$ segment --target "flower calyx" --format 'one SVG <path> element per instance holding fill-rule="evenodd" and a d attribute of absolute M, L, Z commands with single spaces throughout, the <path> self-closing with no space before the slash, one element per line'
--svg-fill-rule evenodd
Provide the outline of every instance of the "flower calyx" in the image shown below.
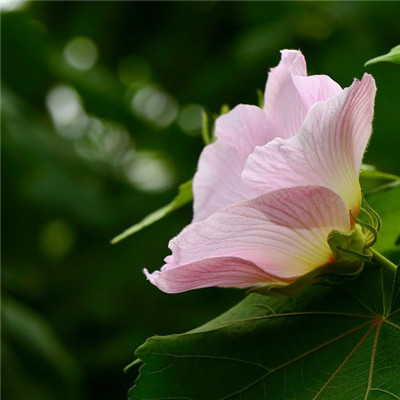
<path fill-rule="evenodd" d="M 371 261 L 372 253 L 369 249 L 377 240 L 381 225 L 381 220 L 379 216 L 368 204 L 364 198 L 364 208 L 359 209 L 366 218 L 368 222 L 367 222 L 355 217 L 350 210 L 350 215 L 354 222 L 354 227 L 351 232 L 342 232 L 338 230 L 332 230 L 328 236 L 328 243 L 332 251 L 334 260 L 340 262 Z"/>

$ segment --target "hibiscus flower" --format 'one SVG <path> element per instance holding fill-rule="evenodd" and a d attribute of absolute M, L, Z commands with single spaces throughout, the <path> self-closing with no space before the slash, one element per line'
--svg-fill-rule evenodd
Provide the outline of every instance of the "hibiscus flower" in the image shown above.
<path fill-rule="evenodd" d="M 326 75 L 307 76 L 305 58 L 299 51 L 283 50 L 280 64 L 270 71 L 265 90 L 264 108 L 248 105 L 239 105 L 216 120 L 215 131 L 216 141 L 205 147 L 200 157 L 198 169 L 193 182 L 194 204 L 194 220 L 169 244 L 172 254 L 165 259 L 166 264 L 160 270 L 151 274 L 144 270 L 150 282 L 166 292 L 172 293 L 212 286 L 247 287 L 289 283 L 322 266 L 337 261 L 338 253 L 332 249 L 327 240 L 332 232 L 341 232 L 349 238 L 362 233 L 355 221 L 360 209 L 362 200 L 359 179 L 361 161 L 371 134 L 375 92 L 375 84 L 371 75 L 365 74 L 361 81 L 355 80 L 350 87 L 343 89 Z"/>

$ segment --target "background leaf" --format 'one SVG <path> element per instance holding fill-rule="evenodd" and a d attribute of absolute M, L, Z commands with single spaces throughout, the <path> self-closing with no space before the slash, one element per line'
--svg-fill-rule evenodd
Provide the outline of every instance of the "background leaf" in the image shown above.
<path fill-rule="evenodd" d="M 377 170 L 373 165 L 362 164 L 360 172 L 360 180 L 361 186 L 363 190 L 364 195 L 375 193 L 395 187 L 400 184 L 400 177 L 396 175 L 390 173 L 384 172 Z"/>
<path fill-rule="evenodd" d="M 362 179 L 377 180 L 396 181 L 400 181 L 400 177 L 396 175 L 390 173 L 379 171 L 373 166 L 365 164 L 362 164 L 360 172 L 360 178 Z"/>
<path fill-rule="evenodd" d="M 382 62 L 391 62 L 396 64 L 400 64 L 400 45 L 396 46 L 397 47 L 392 48 L 390 52 L 386 54 L 372 59 L 366 62 L 365 65 L 366 66 L 377 63 Z"/>
<path fill-rule="evenodd" d="M 366 196 L 368 203 L 373 209 L 377 211 L 382 220 L 382 227 L 378 237 L 378 241 L 374 246 L 378 251 L 386 253 L 395 263 L 400 263 L 400 196 L 400 186 L 397 186 L 388 190 L 372 193 Z"/>

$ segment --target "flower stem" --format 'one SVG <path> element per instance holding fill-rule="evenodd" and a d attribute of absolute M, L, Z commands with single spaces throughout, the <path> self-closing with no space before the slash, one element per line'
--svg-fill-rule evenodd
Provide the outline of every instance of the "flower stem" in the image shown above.
<path fill-rule="evenodd" d="M 392 262 L 381 254 L 376 250 L 372 248 L 368 249 L 373 253 L 372 261 L 376 264 L 392 271 L 396 271 L 397 270 L 397 266 Z"/>

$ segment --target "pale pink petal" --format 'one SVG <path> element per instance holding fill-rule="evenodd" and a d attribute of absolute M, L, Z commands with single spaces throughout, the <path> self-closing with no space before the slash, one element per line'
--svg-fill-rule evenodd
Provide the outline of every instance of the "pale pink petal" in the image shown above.
<path fill-rule="evenodd" d="M 296 134 L 304 120 L 311 105 L 319 101 L 324 100 L 341 92 L 340 86 L 329 77 L 323 75 L 307 76 L 306 63 L 304 57 L 300 51 L 290 50 L 283 50 L 281 53 L 281 60 L 278 66 L 272 69 L 269 74 L 265 91 L 264 109 L 268 116 L 276 126 L 276 136 L 288 138 Z"/>
<path fill-rule="evenodd" d="M 214 285 L 239 287 L 256 285 L 278 279 L 292 279 L 332 260 L 332 254 L 327 242 L 327 237 L 332 228 L 346 231 L 350 230 L 350 219 L 345 205 L 342 199 L 329 189 L 318 186 L 306 186 L 274 191 L 251 200 L 229 206 L 218 211 L 205 220 L 188 226 L 175 238 L 169 244 L 172 254 L 165 259 L 166 263 L 160 271 L 147 275 L 152 282 L 162 290 L 177 292 Z M 232 271 L 229 275 L 229 265 Z"/>
<path fill-rule="evenodd" d="M 356 79 L 351 87 L 344 90 L 341 94 L 312 106 L 299 132 L 296 136 L 286 140 L 278 138 L 264 146 L 257 147 L 253 154 L 249 157 L 242 175 L 244 181 L 260 192 L 266 192 L 277 189 L 299 185 L 320 185 L 330 188 L 341 196 L 350 210 L 357 214 L 360 206 L 361 196 L 359 181 L 359 171 L 363 154 L 370 136 L 373 113 L 374 98 L 376 89 L 373 77 L 365 73 L 361 82 Z"/>
<path fill-rule="evenodd" d="M 264 144 L 270 141 L 277 136 L 275 133 L 275 129 L 263 110 L 257 106 L 240 104 L 229 112 L 220 116 L 216 121 L 215 126 L 215 135 L 217 139 L 221 140 L 237 149 L 241 161 L 245 161 L 250 153 L 251 154 L 256 146 Z"/>
<path fill-rule="evenodd" d="M 193 181 L 194 201 L 194 221 L 203 220 L 217 210 L 230 204 L 247 199 L 252 196 L 252 191 L 242 185 L 241 174 L 247 158 L 254 150 L 256 146 L 262 145 L 273 139 L 273 128 L 264 111 L 255 106 L 245 105 L 239 105 L 230 112 L 219 117 L 216 122 L 215 134 L 217 138 L 216 142 L 206 146 L 200 157 L 198 168 Z"/>
<path fill-rule="evenodd" d="M 330 77 L 326 75 L 298 76 L 293 75 L 292 78 L 293 82 L 302 101 L 307 111 L 316 102 L 325 100 L 329 98 L 337 95 L 341 93 L 343 89 L 334 81 Z"/>
<path fill-rule="evenodd" d="M 187 264 L 181 267 L 157 271 L 151 274 L 144 268 L 144 273 L 151 283 L 166 293 L 177 293 L 194 289 L 216 286 L 223 287 L 232 287 L 243 288 L 259 286 L 268 282 L 280 282 L 284 281 L 267 273 L 253 263 L 236 257 L 214 257 Z"/>

